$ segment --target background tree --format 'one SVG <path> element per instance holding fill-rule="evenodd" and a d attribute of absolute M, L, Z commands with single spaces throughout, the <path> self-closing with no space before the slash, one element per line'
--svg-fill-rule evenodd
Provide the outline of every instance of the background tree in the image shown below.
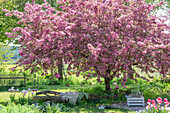
<path fill-rule="evenodd" d="M 63 12 L 59 11 L 58 11 L 54 8 L 52 8 L 46 1 L 43 5 L 26 3 L 24 8 L 25 12 L 14 11 L 10 11 L 5 9 L 3 9 L 7 16 L 11 16 L 11 15 L 15 16 L 21 20 L 17 22 L 22 27 L 17 27 L 11 30 L 13 31 L 5 34 L 10 38 L 18 38 L 18 43 L 22 46 L 20 46 L 19 50 L 20 55 L 24 58 L 18 60 L 19 66 L 24 66 L 25 70 L 29 69 L 30 67 L 32 74 L 35 70 L 36 72 L 35 67 L 40 66 L 42 66 L 46 73 L 49 68 L 51 71 L 52 76 L 54 79 L 53 73 L 58 78 L 60 77 L 58 72 L 54 72 L 54 70 L 57 66 L 58 65 L 62 63 L 62 59 L 65 55 L 63 51 L 67 51 L 65 48 L 69 45 L 67 39 L 70 40 L 67 38 L 63 38 L 66 36 L 70 37 L 69 36 L 69 29 L 65 30 L 65 28 L 69 25 L 73 27 L 75 27 L 73 25 L 65 21 L 64 14 L 62 15 Z"/>
<path fill-rule="evenodd" d="M 24 12 L 25 4 L 28 3 L 32 3 L 32 2 L 40 4 L 44 3 L 43 0 L 5 0 L 0 3 L 1 4 L 0 7 L 0 19 L 1 17 L 0 24 L 0 34 L 1 34 L 0 38 L 0 42 L 2 43 L 6 43 L 6 41 L 9 43 L 18 44 L 18 39 L 16 38 L 6 38 L 8 37 L 4 34 L 7 32 L 10 32 L 12 28 L 18 27 L 22 27 L 18 24 L 17 25 L 17 21 L 19 21 L 19 19 L 18 19 L 14 16 L 5 16 L 5 14 L 2 10 L 2 9 L 6 9 L 15 11 L 16 10 L 22 12 Z M 62 60 L 57 61 L 61 63 L 58 64 L 58 72 L 60 75 L 60 79 L 63 79 L 63 75 L 62 71 L 63 65 Z M 60 10 L 58 3 L 57 5 L 56 0 L 47 0 L 48 3 L 56 9 L 61 11 L 61 8 Z M 16 49 L 15 47 L 14 49 Z"/>

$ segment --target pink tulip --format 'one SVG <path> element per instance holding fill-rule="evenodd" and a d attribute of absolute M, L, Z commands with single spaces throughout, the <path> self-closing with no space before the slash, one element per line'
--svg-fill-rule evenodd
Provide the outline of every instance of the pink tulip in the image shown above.
<path fill-rule="evenodd" d="M 152 100 L 152 106 L 156 106 L 155 101 L 156 100 Z"/>
<path fill-rule="evenodd" d="M 162 99 L 163 98 L 159 97 L 157 99 L 158 104 L 161 104 L 162 103 Z"/>
<path fill-rule="evenodd" d="M 170 105 L 170 102 L 167 102 L 166 104 L 167 106 Z"/>
<path fill-rule="evenodd" d="M 168 103 L 168 99 L 166 98 L 164 98 L 164 103 Z"/>
<path fill-rule="evenodd" d="M 148 99 L 148 103 L 151 103 L 151 99 Z"/>

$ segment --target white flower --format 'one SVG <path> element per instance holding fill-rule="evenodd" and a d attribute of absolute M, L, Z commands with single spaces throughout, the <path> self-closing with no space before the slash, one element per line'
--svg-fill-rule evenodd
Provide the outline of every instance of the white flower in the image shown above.
<path fill-rule="evenodd" d="M 11 90 L 15 89 L 13 88 L 15 87 L 11 87 Z"/>
<path fill-rule="evenodd" d="M 99 109 L 104 109 L 105 107 L 104 106 L 100 106 Z"/>

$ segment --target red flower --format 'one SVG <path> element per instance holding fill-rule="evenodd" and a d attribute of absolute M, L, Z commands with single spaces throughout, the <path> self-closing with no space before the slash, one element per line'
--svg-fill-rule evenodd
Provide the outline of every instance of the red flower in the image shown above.
<path fill-rule="evenodd" d="M 155 106 L 156 106 L 155 101 L 156 100 L 152 100 L 152 105 Z"/>
<path fill-rule="evenodd" d="M 159 97 L 157 99 L 158 104 L 161 104 L 162 103 L 162 99 L 163 98 Z"/>
<path fill-rule="evenodd" d="M 170 102 L 168 102 L 164 104 L 168 105 L 166 106 L 170 105 Z"/>
<path fill-rule="evenodd" d="M 148 99 L 148 103 L 151 103 L 151 99 Z"/>
<path fill-rule="evenodd" d="M 164 103 L 168 103 L 168 99 L 166 98 L 164 98 Z"/>
<path fill-rule="evenodd" d="M 67 84 L 67 88 L 68 87 L 71 85 Z"/>

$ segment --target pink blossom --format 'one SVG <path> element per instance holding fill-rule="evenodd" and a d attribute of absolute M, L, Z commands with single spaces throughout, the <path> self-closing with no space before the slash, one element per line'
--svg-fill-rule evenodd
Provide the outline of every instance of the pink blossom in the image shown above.
<path fill-rule="evenodd" d="M 168 99 L 166 98 L 164 98 L 164 103 L 168 103 Z"/>
<path fill-rule="evenodd" d="M 102 44 L 100 42 L 97 47 L 97 48 L 101 48 L 102 46 Z"/>
<path fill-rule="evenodd" d="M 160 46 L 157 44 L 154 45 L 155 49 L 158 49 Z"/>
<path fill-rule="evenodd" d="M 113 89 L 119 89 L 119 86 L 115 86 L 117 87 Z"/>
<path fill-rule="evenodd" d="M 146 51 L 141 52 L 143 53 L 144 56 L 147 52 L 148 51 Z"/>
<path fill-rule="evenodd" d="M 3 12 L 5 12 L 9 13 L 10 11 L 6 9 L 2 9 Z"/>
<path fill-rule="evenodd" d="M 157 6 L 161 6 L 164 2 L 165 1 L 162 1 L 158 3 Z"/>
<path fill-rule="evenodd" d="M 117 85 L 116 81 L 114 84 L 113 82 L 113 85 Z"/>
<path fill-rule="evenodd" d="M 58 78 L 61 76 L 58 74 L 56 74 L 55 77 Z"/>
<path fill-rule="evenodd" d="M 165 49 L 167 47 L 163 44 L 162 44 L 158 47 L 163 48 Z"/>
<path fill-rule="evenodd" d="M 62 4 L 62 2 L 61 1 L 57 1 L 57 4 Z"/>
<path fill-rule="evenodd" d="M 68 26 L 64 29 L 67 30 L 71 30 L 73 28 L 70 26 Z"/>
<path fill-rule="evenodd" d="M 111 34 L 111 36 L 115 38 L 116 39 L 118 39 L 119 38 L 117 34 L 116 33 L 112 31 Z"/>
<path fill-rule="evenodd" d="M 13 33 L 7 32 L 6 31 L 5 35 L 10 35 L 8 36 L 13 35 Z"/>
<path fill-rule="evenodd" d="M 151 44 L 148 48 L 151 50 L 154 49 L 154 48 Z"/>
<path fill-rule="evenodd" d="M 169 15 L 170 14 L 170 10 L 168 10 Z"/>
<path fill-rule="evenodd" d="M 59 31 L 59 35 L 64 36 L 66 35 L 63 31 Z"/>
<path fill-rule="evenodd" d="M 87 46 L 89 50 L 91 50 L 95 48 L 90 44 L 87 45 Z"/>
<path fill-rule="evenodd" d="M 133 21 L 130 21 L 129 24 L 132 25 L 133 23 Z"/>
<path fill-rule="evenodd" d="M 162 103 L 162 99 L 163 98 L 159 97 L 157 99 L 158 104 L 161 104 Z"/>
<path fill-rule="evenodd" d="M 129 29 L 130 29 L 130 25 L 126 25 L 126 28 Z"/>
<path fill-rule="evenodd" d="M 144 47 L 146 45 L 144 43 L 139 41 L 137 44 L 140 46 Z"/>
<path fill-rule="evenodd" d="M 127 86 L 124 86 L 124 88 L 127 88 Z"/>

